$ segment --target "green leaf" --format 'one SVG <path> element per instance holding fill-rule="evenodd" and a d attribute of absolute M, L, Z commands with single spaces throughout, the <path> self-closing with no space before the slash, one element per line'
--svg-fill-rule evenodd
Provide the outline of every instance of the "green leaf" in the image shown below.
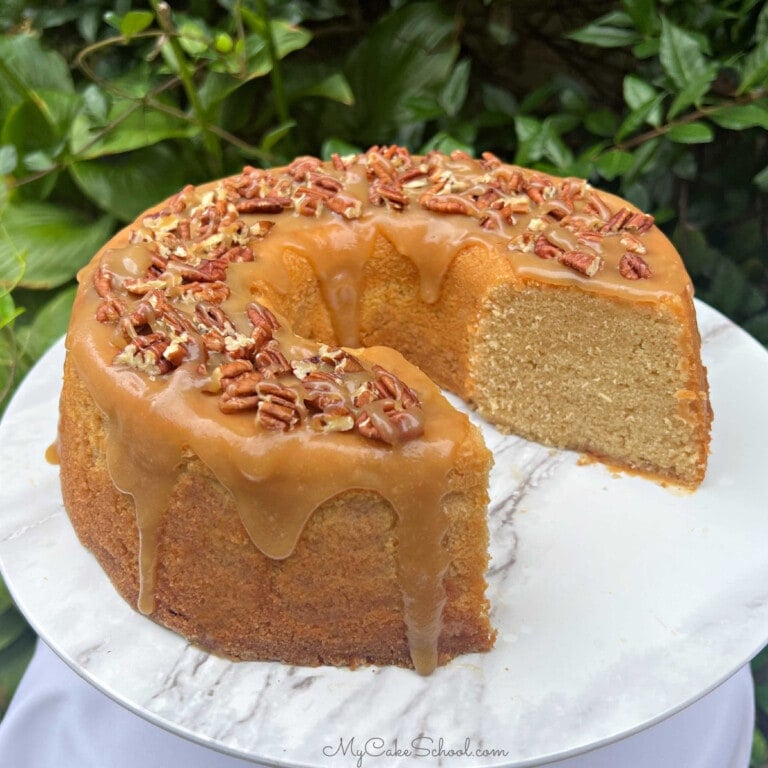
<path fill-rule="evenodd" d="M 589 112 L 584 119 L 584 124 L 587 129 L 596 136 L 607 137 L 613 136 L 617 128 L 617 117 L 611 110 L 604 108 L 593 112 Z"/>
<path fill-rule="evenodd" d="M 206 25 L 199 19 L 188 17 L 184 17 L 182 21 L 177 25 L 177 29 L 179 42 L 184 51 L 194 58 L 198 57 L 209 49 L 213 41 L 212 37 Z"/>
<path fill-rule="evenodd" d="M 265 133 L 259 145 L 261 150 L 268 153 L 277 143 L 290 133 L 291 130 L 296 127 L 296 121 L 290 120 Z"/>
<path fill-rule="evenodd" d="M 103 217 L 94 222 L 88 222 L 74 212 L 61 207 L 42 203 L 23 202 L 8 204 L 3 211 L 0 227 L 0 265 L 10 263 L 26 252 L 26 269 L 20 285 L 30 288 L 51 288 L 62 284 L 73 277 L 77 270 L 87 262 L 104 242 L 112 230 L 112 220 L 108 217 Z"/>
<path fill-rule="evenodd" d="M 515 116 L 518 107 L 517 102 L 513 94 L 507 90 L 488 83 L 483 83 L 482 88 L 482 97 L 483 105 L 488 112 L 497 113 L 507 116 Z"/>
<path fill-rule="evenodd" d="M 666 134 L 670 140 L 679 143 L 687 144 L 706 143 L 711 142 L 714 138 L 714 132 L 712 128 L 704 123 L 697 121 L 672 126 Z"/>
<path fill-rule="evenodd" d="M 177 151 L 165 144 L 157 144 L 128 153 L 74 163 L 71 168 L 73 178 L 82 192 L 102 209 L 123 221 L 132 221 L 141 211 L 173 194 L 190 181 L 189 170 Z"/>
<path fill-rule="evenodd" d="M 643 121 L 655 127 L 661 126 L 661 103 L 658 92 L 652 85 L 636 75 L 627 75 L 624 79 L 623 86 L 624 100 L 629 108 L 633 110 L 645 110 L 649 104 L 654 105 L 652 109 L 644 114 Z"/>
<path fill-rule="evenodd" d="M 766 742 L 766 737 L 760 732 L 759 728 L 755 728 L 753 734 L 753 739 L 750 760 L 750 768 L 760 768 L 765 765 L 766 760 L 768 760 L 768 742 Z"/>
<path fill-rule="evenodd" d="M 362 144 L 381 142 L 381 138 L 417 121 L 409 105 L 410 100 L 429 98 L 442 91 L 450 77 L 458 54 L 455 19 L 444 12 L 437 3 L 416 3 L 407 5 L 379 20 L 348 57 L 344 70 L 355 97 L 355 109 L 334 116 L 336 131 Z"/>
<path fill-rule="evenodd" d="M 35 313 L 30 322 L 20 326 L 17 331 L 18 344 L 27 362 L 31 365 L 40 358 L 45 351 L 66 332 L 77 288 L 74 284 L 59 291 L 51 298 Z"/>
<path fill-rule="evenodd" d="M 8 590 L 6 585 L 0 576 L 0 612 L 4 612 L 7 608 L 13 605 L 13 601 Z"/>
<path fill-rule="evenodd" d="M 762 192 L 768 192 L 768 166 L 767 166 L 759 172 L 753 177 L 752 181 L 758 188 Z"/>
<path fill-rule="evenodd" d="M 608 48 L 632 45 L 641 39 L 636 30 L 632 28 L 632 22 L 627 14 L 620 12 L 612 12 L 564 36 L 570 39 L 585 44 Z"/>
<path fill-rule="evenodd" d="M 612 180 L 628 171 L 634 165 L 634 158 L 631 153 L 619 150 L 611 150 L 602 154 L 597 160 L 595 165 L 599 173 L 607 180 Z"/>
<path fill-rule="evenodd" d="M 754 127 L 761 127 L 768 130 L 768 109 L 755 103 L 735 106 L 724 106 L 708 114 L 709 119 L 721 127 L 731 130 L 742 130 Z"/>
<path fill-rule="evenodd" d="M 462 151 L 472 155 L 473 148 L 468 144 L 460 140 L 444 131 L 440 131 L 419 148 L 420 154 L 425 154 L 433 150 L 436 150 L 448 154 L 454 151 Z"/>
<path fill-rule="evenodd" d="M 660 46 L 659 39 L 655 37 L 654 38 L 646 39 L 642 41 L 633 47 L 632 52 L 635 57 L 640 60 L 647 59 L 658 55 Z"/>
<path fill-rule="evenodd" d="M 0 654 L 0 711 L 4 711 L 20 680 L 34 652 L 35 636 L 33 632 L 29 630 Z"/>
<path fill-rule="evenodd" d="M 354 102 L 354 96 L 347 80 L 341 72 L 335 72 L 322 80 L 314 84 L 303 89 L 298 93 L 291 93 L 291 98 L 294 99 L 298 96 L 312 96 L 324 98 L 347 105 L 352 105 Z"/>
<path fill-rule="evenodd" d="M 759 87 L 766 87 L 768 78 L 768 36 L 759 41 L 758 45 L 745 58 L 741 67 L 741 81 L 737 93 L 742 94 Z"/>
<path fill-rule="evenodd" d="M 29 97 L 30 93 L 40 90 L 74 93 L 74 87 L 67 63 L 60 54 L 43 49 L 37 37 L 28 34 L 0 36 L 0 121 L 12 106 Z"/>
<path fill-rule="evenodd" d="M 321 151 L 321 157 L 326 160 L 330 159 L 333 154 L 336 153 L 343 157 L 347 155 L 358 154 L 363 151 L 361 147 L 337 138 L 329 138 L 323 143 Z"/>
<path fill-rule="evenodd" d="M 464 103 L 468 92 L 471 63 L 469 59 L 463 59 L 456 65 L 447 82 L 442 92 L 438 97 L 438 102 L 443 108 L 448 116 L 453 117 L 457 115 Z"/>
<path fill-rule="evenodd" d="M 718 66 L 714 64 L 707 65 L 706 69 L 695 78 L 690 81 L 683 89 L 678 92 L 670 107 L 667 117 L 671 120 L 693 104 L 699 105 L 701 99 L 709 90 L 710 85 L 717 75 L 718 71 Z"/>
<path fill-rule="evenodd" d="M 623 121 L 616 134 L 616 141 L 619 142 L 639 129 L 643 124 L 647 122 L 652 125 L 660 123 L 660 119 L 657 116 L 665 94 L 659 94 L 655 97 L 650 99 L 639 107 L 633 110 Z"/>
<path fill-rule="evenodd" d="M 110 26 L 116 30 L 120 32 L 120 29 L 122 18 L 119 14 L 113 11 L 106 11 L 103 16 L 104 21 Z"/>
<path fill-rule="evenodd" d="M 681 90 L 691 83 L 700 80 L 710 68 L 702 52 L 699 40 L 691 33 L 669 21 L 666 16 L 661 16 L 662 26 L 659 56 L 663 69 L 677 87 Z"/>
<path fill-rule="evenodd" d="M 655 8 L 655 4 L 654 0 L 622 0 L 622 6 L 636 28 L 645 35 L 651 35 L 658 29 L 659 23 L 658 15 Z"/>
<path fill-rule="evenodd" d="M 11 293 L 7 289 L 4 293 L 0 288 L 0 330 L 6 327 L 24 312 L 23 308 L 16 307 Z M 0 358 L 0 370 L 5 362 Z M 0 385 L 0 393 L 4 387 Z"/>
<path fill-rule="evenodd" d="M 543 139 L 542 122 L 534 117 L 519 115 L 514 118 L 515 132 L 518 140 L 514 163 L 521 165 L 529 164 L 542 158 L 543 152 Z"/>
<path fill-rule="evenodd" d="M 281 19 L 269 19 L 269 26 L 275 46 L 277 58 L 282 59 L 290 53 L 303 48 L 312 40 L 312 34 L 306 29 Z M 268 32 L 265 20 L 244 6 L 241 10 L 243 18 L 253 32 L 266 42 Z"/>
<path fill-rule="evenodd" d="M 570 166 L 574 159 L 573 153 L 560 136 L 564 126 L 559 126 L 557 119 L 560 116 L 554 115 L 545 119 L 542 126 L 542 155 L 550 160 L 558 170 L 565 170 Z"/>
<path fill-rule="evenodd" d="M 110 101 L 106 94 L 100 87 L 95 84 L 90 84 L 82 91 L 83 105 L 88 116 L 97 122 L 106 123 Z"/>
<path fill-rule="evenodd" d="M 650 84 L 641 78 L 632 74 L 628 74 L 623 81 L 623 96 L 626 103 L 632 110 L 640 109 L 653 100 L 658 96 L 657 90 Z M 653 123 L 650 119 L 647 121 L 657 126 L 661 119 L 661 112 L 659 109 L 657 119 L 659 122 Z"/>
<path fill-rule="evenodd" d="M 170 138 L 186 138 L 195 134 L 199 129 L 187 121 L 165 113 L 136 101 L 122 99 L 115 102 L 110 108 L 106 124 L 97 123 L 81 112 L 75 120 L 72 129 L 70 139 L 70 150 L 79 160 L 83 160 L 121 153 L 149 146 Z"/>
<path fill-rule="evenodd" d="M 3 247 L 3 242 L 6 236 L 6 206 L 0 212 L 0 296 L 4 296 L 18 285 L 21 280 L 25 270 L 27 254 L 23 247 L 14 247 L 12 243 L 7 247 Z M 2 306 L 2 321 L 0 328 L 12 319 L 15 307 L 13 301 Z"/>
<path fill-rule="evenodd" d="M 120 20 L 118 29 L 128 42 L 133 37 L 146 29 L 154 21 L 154 14 L 149 11 L 130 11 Z"/>
<path fill-rule="evenodd" d="M 20 154 L 41 150 L 45 150 L 54 156 L 58 155 L 64 147 L 63 140 L 83 102 L 77 94 L 52 91 L 38 91 L 34 101 L 26 100 L 19 102 L 9 111 L 2 129 L 2 143 L 14 144 Z"/>
<path fill-rule="evenodd" d="M 282 59 L 291 53 L 302 49 L 307 46 L 312 39 L 312 34 L 306 29 L 281 20 L 273 19 L 270 24 L 278 59 Z"/>
<path fill-rule="evenodd" d="M 22 616 L 13 606 L 0 613 L 0 660 L 2 657 L 2 652 L 20 637 L 28 630 L 28 625 Z"/>
<path fill-rule="evenodd" d="M 764 5 L 759 13 L 756 25 L 755 34 L 755 39 L 759 41 L 768 38 L 768 5 Z"/>
<path fill-rule="evenodd" d="M 33 172 L 44 172 L 52 170 L 55 166 L 55 162 L 51 156 L 46 152 L 40 150 L 25 154 L 21 161 L 24 167 Z"/>
<path fill-rule="evenodd" d="M 12 173 L 15 169 L 18 162 L 18 154 L 16 148 L 13 144 L 8 144 L 0 146 L 0 175 L 6 175 Z"/>
<path fill-rule="evenodd" d="M 201 103 L 207 111 L 221 102 L 247 83 L 271 72 L 273 65 L 266 42 L 264 25 L 260 18 L 251 13 L 253 19 L 250 25 L 260 31 L 246 35 L 244 49 L 238 51 L 238 44 L 230 56 L 234 65 L 234 70 L 225 72 L 209 69 L 198 92 Z M 278 20 L 272 20 L 271 27 L 274 38 L 277 58 L 282 59 L 290 53 L 306 46 L 311 41 L 311 34 L 303 28 Z M 329 88 L 342 86 L 338 80 L 330 83 Z M 299 96 L 302 92 L 300 88 L 294 91 Z M 341 95 L 339 89 L 335 92 Z M 345 94 L 344 98 L 350 97 Z M 324 95 L 320 93 L 313 95 Z"/>

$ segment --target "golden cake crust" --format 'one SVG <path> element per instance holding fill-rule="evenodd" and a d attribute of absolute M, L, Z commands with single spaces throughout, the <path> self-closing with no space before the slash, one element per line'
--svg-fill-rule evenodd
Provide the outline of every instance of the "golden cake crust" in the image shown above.
<path fill-rule="evenodd" d="M 615 467 L 692 489 L 703 481 L 711 414 L 690 283 L 679 256 L 649 218 L 614 196 L 598 194 L 582 182 L 515 169 L 487 155 L 478 163 L 463 155 L 411 157 L 398 148 L 374 149 L 360 157 L 323 164 L 307 157 L 276 171 L 245 170 L 242 175 L 181 192 L 114 237 L 83 272 L 70 330 L 61 408 L 60 447 L 64 501 L 82 543 L 93 551 L 125 600 L 203 647 L 235 658 L 279 660 L 304 664 L 415 663 L 421 672 L 460 653 L 487 650 L 492 644 L 483 574 L 487 565 L 486 490 L 490 459 L 477 430 L 447 406 L 420 371 L 387 351 L 349 351 L 349 347 L 394 347 L 439 384 L 464 398 L 498 427 L 554 446 L 582 451 Z M 342 389 L 348 361 L 365 381 L 354 393 Z M 330 399 L 303 378 L 332 380 Z M 407 590 L 422 581 L 415 610 Z M 309 427 L 332 434 L 323 442 Z"/>
<path fill-rule="evenodd" d="M 240 659 L 268 659 L 307 665 L 376 663 L 412 666 L 404 624 L 402 594 L 396 574 L 396 522 L 393 507 L 374 493 L 349 490 L 320 506 L 308 521 L 293 555 L 283 561 L 265 557 L 249 539 L 230 495 L 198 458 L 188 454 L 171 495 L 158 546 L 154 619 L 210 651 Z M 64 502 L 82 543 L 93 552 L 120 594 L 135 607 L 139 596 L 139 537 L 133 500 L 115 488 L 106 465 L 104 418 L 70 362 L 66 363 L 61 408 L 59 449 Z M 452 558 L 445 580 L 446 602 L 439 644 L 440 664 L 461 653 L 488 651 L 493 644 L 483 575 L 487 567 L 486 478 L 492 461 L 478 433 L 471 431 L 450 477 L 445 509 L 449 519 L 446 546 Z"/>

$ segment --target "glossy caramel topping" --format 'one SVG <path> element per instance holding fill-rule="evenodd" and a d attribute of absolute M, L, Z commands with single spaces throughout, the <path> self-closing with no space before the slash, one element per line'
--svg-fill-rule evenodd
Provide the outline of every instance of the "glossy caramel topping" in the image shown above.
<path fill-rule="evenodd" d="M 247 168 L 240 175 L 196 189 L 189 187 L 120 235 L 84 270 L 68 338 L 70 354 L 106 419 L 108 465 L 116 486 L 135 498 L 140 539 L 140 611 L 153 612 L 157 539 L 173 488 L 188 456 L 197 456 L 232 495 L 245 529 L 259 550 L 276 559 L 289 557 L 309 516 L 323 502 L 351 488 L 372 491 L 390 502 L 398 515 L 398 568 L 412 659 L 422 674 L 435 668 L 444 599 L 442 579 L 447 564 L 441 542 L 447 527 L 442 505 L 469 422 L 446 403 L 424 377 L 390 350 L 351 351 L 297 338 L 257 292 L 261 284 L 287 295 L 291 288 L 283 267 L 283 254 L 293 251 L 312 265 L 338 339 L 346 346 L 359 345 L 358 308 L 366 264 L 382 237 L 416 265 L 423 302 L 437 302 L 445 274 L 462 249 L 479 247 L 505 255 L 518 279 L 579 286 L 584 290 L 656 301 L 691 290 L 680 259 L 667 259 L 670 247 L 649 217 L 575 179 L 559 179 L 504 165 L 488 153 L 478 162 L 461 153 L 412 156 L 401 148 L 389 147 L 325 163 L 306 157 L 274 172 Z"/>

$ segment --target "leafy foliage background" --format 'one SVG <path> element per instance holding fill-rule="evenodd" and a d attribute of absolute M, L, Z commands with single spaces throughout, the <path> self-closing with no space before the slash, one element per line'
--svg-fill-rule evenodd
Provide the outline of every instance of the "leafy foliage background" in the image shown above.
<path fill-rule="evenodd" d="M 415 151 L 462 149 L 474 153 L 488 149 L 508 160 L 559 174 L 583 176 L 650 211 L 680 249 L 700 298 L 724 312 L 766 345 L 768 335 L 768 2 L 757 0 L 583 0 L 455 0 L 448 2 L 321 0 L 231 0 L 182 2 L 79 0 L 41 3 L 5 0 L 0 13 L 0 410 L 30 367 L 65 330 L 77 272 L 110 233 L 150 205 L 188 184 L 239 171 L 243 164 L 276 165 L 304 153 L 328 155 L 395 141 Z M 30 654 L 33 637 L 5 592 L 0 590 L 0 711 L 7 701 Z M 768 661 L 763 654 L 754 662 L 761 725 L 768 711 Z M 764 763 L 768 749 L 758 730 L 753 764 Z"/>

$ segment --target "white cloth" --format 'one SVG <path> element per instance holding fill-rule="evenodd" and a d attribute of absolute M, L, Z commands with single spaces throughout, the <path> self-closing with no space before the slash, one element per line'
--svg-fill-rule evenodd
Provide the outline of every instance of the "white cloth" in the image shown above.
<path fill-rule="evenodd" d="M 0 726 L 0 768 L 254 768 L 254 763 L 221 754 L 164 731 L 120 706 L 84 681 L 52 653 L 43 643 L 39 643 L 34 657 Z M 579 756 L 551 764 L 549 768 L 748 768 L 755 714 L 752 681 L 749 668 L 745 667 L 715 690 L 691 706 L 657 725 L 621 741 Z M 413 759 L 417 768 L 423 760 Z M 444 765 L 454 768 L 450 760 Z"/>

